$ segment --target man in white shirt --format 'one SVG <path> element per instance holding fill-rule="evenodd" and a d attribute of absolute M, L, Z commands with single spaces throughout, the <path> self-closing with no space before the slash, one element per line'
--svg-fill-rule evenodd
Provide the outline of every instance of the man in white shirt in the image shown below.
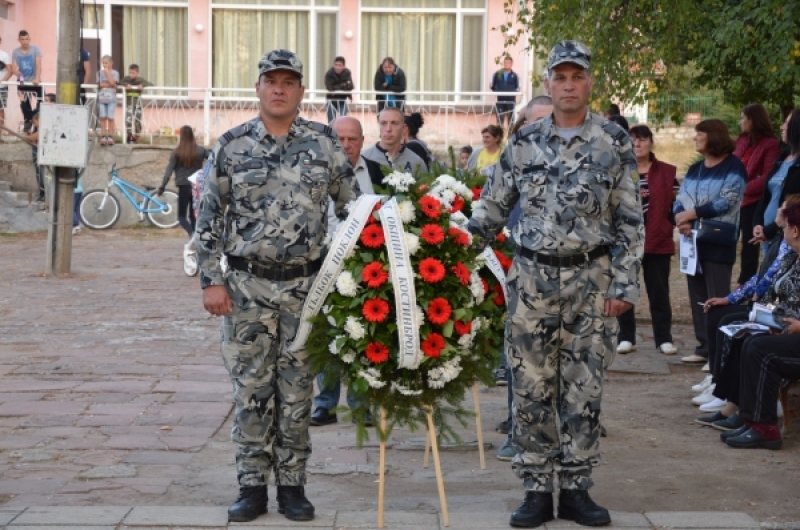
<path fill-rule="evenodd" d="M 379 164 L 361 156 L 364 139 L 362 126 L 358 120 L 349 116 L 343 116 L 334 120 L 331 124 L 353 169 L 360 192 L 364 194 L 374 194 L 373 184 L 380 184 L 383 177 Z M 317 375 L 317 382 L 320 392 L 314 399 L 314 410 L 309 423 L 313 426 L 322 426 L 338 422 L 337 414 L 329 412 L 337 406 L 340 398 L 341 384 L 339 380 L 334 382 L 328 389 L 322 375 Z M 329 233 L 333 239 L 336 229 L 341 222 L 335 215 L 333 202 L 329 202 L 328 223 Z M 372 418 L 368 415 L 365 421 L 365 426 L 371 426 Z M 347 401 L 349 406 L 353 409 L 354 405 L 348 392 Z"/>
<path fill-rule="evenodd" d="M 8 97 L 8 86 L 1 84 L 8 81 L 12 76 L 13 71 L 11 59 L 7 52 L 0 50 L 0 126 L 4 126 L 5 114 L 5 109 L 7 105 Z M 2 43 L 2 38 L 0 38 L 0 43 Z"/>

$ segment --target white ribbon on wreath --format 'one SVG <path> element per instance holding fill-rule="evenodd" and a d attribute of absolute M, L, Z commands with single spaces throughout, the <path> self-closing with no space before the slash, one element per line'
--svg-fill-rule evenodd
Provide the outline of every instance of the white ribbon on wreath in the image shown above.
<path fill-rule="evenodd" d="M 483 255 L 486 261 L 487 266 L 489 269 L 497 279 L 502 288 L 505 300 L 508 300 L 506 288 L 506 276 L 502 266 L 494 251 L 491 247 L 486 247 L 483 252 Z"/>

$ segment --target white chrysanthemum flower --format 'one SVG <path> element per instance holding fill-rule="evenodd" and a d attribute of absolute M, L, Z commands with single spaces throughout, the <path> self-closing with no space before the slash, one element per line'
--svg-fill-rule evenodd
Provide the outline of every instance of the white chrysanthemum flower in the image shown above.
<path fill-rule="evenodd" d="M 454 177 L 448 174 L 441 174 L 434 182 L 435 187 L 451 187 L 458 182 Z"/>
<path fill-rule="evenodd" d="M 346 322 L 344 326 L 344 331 L 354 340 L 359 340 L 365 336 L 365 327 L 361 322 L 359 318 L 352 316 L 348 316 Z"/>
<path fill-rule="evenodd" d="M 472 195 L 473 197 L 472 191 L 469 187 L 464 184 L 460 182 L 456 182 L 452 187 L 455 192 L 467 201 L 470 202 L 472 201 Z"/>
<path fill-rule="evenodd" d="M 407 173 L 402 173 L 395 171 L 384 177 L 382 182 L 394 187 L 398 192 L 407 192 L 410 186 L 415 183 L 415 180 L 411 174 Z"/>
<path fill-rule="evenodd" d="M 485 254 L 482 252 L 477 254 L 476 253 L 475 260 L 476 268 L 479 269 L 485 266 L 486 264 L 486 258 Z"/>
<path fill-rule="evenodd" d="M 471 334 L 473 335 L 479 332 L 483 327 L 485 319 L 482 317 L 477 317 L 473 319 L 471 330 Z"/>
<path fill-rule="evenodd" d="M 470 278 L 470 283 L 469 287 L 472 295 L 476 301 L 476 304 L 480 304 L 485 300 L 484 286 L 479 274 L 475 271 L 472 271 Z"/>
<path fill-rule="evenodd" d="M 356 358 L 356 354 L 353 350 L 349 350 L 348 353 L 342 355 L 341 357 L 342 361 L 343 361 L 348 364 L 352 364 Z"/>
<path fill-rule="evenodd" d="M 345 338 L 345 336 L 344 335 L 340 335 L 333 339 L 329 345 L 329 350 L 332 354 L 337 355 L 341 352 L 337 343 L 341 341 L 340 340 Z"/>
<path fill-rule="evenodd" d="M 441 195 L 445 202 L 449 204 L 452 204 L 456 197 L 456 193 L 451 189 L 446 189 L 441 192 Z"/>
<path fill-rule="evenodd" d="M 349 271 L 342 271 L 339 275 L 336 281 L 336 286 L 337 290 L 342 296 L 353 297 L 357 294 L 358 286 L 352 275 Z"/>
<path fill-rule="evenodd" d="M 368 383 L 370 387 L 375 388 L 381 388 L 385 386 L 386 382 L 380 380 L 380 373 L 377 369 L 373 368 L 368 368 L 365 370 L 360 370 L 357 374 L 361 377 Z"/>
<path fill-rule="evenodd" d="M 458 211 L 450 215 L 451 225 L 462 227 L 467 224 L 469 220 L 462 212 Z"/>
<path fill-rule="evenodd" d="M 329 324 L 333 327 L 336 327 L 336 323 L 335 319 L 331 316 L 327 316 L 327 320 Z"/>
<path fill-rule="evenodd" d="M 416 322 L 418 326 L 422 326 L 425 322 L 425 313 L 422 308 L 418 305 L 416 305 L 415 308 L 415 316 Z"/>
<path fill-rule="evenodd" d="M 444 387 L 445 382 L 442 378 L 442 370 L 438 367 L 432 369 L 428 371 L 428 387 L 435 389 L 440 389 Z"/>
<path fill-rule="evenodd" d="M 414 255 L 419 250 L 420 246 L 419 241 L 419 237 L 412 233 L 405 232 L 404 235 L 406 246 L 410 255 Z"/>
<path fill-rule="evenodd" d="M 468 351 L 471 349 L 473 342 L 473 337 L 471 332 L 467 334 L 463 335 L 458 339 L 458 344 L 460 348 L 464 351 Z"/>
<path fill-rule="evenodd" d="M 413 390 L 405 386 L 399 384 L 393 381 L 391 387 L 393 391 L 401 393 L 402 395 L 411 396 L 417 396 L 422 394 L 424 392 L 421 390 Z"/>
<path fill-rule="evenodd" d="M 416 213 L 415 208 L 412 202 L 408 200 L 404 200 L 398 204 L 398 208 L 401 219 L 404 224 L 408 224 L 414 221 L 416 217 Z"/>

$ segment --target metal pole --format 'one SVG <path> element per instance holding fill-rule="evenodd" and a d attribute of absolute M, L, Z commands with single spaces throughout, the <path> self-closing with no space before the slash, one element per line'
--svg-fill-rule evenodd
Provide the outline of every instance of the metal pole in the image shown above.
<path fill-rule="evenodd" d="M 48 231 L 47 258 L 47 270 L 50 275 L 68 274 L 71 269 L 72 237 L 72 221 L 74 197 L 74 189 L 77 173 L 75 169 L 56 167 L 54 187 L 50 205 L 53 220 Z M 80 0 L 59 0 L 58 50 L 57 57 L 57 103 L 62 104 L 77 105 L 79 88 L 78 65 L 80 58 Z"/>

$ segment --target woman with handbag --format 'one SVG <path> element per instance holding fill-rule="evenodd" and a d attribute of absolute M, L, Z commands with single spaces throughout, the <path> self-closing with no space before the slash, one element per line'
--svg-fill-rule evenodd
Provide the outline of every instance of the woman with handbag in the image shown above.
<path fill-rule="evenodd" d="M 691 237 L 692 231 L 696 230 L 698 260 L 696 274 L 687 276 L 688 290 L 695 334 L 698 343 L 693 354 L 681 360 L 687 363 L 706 363 L 709 355 L 703 307 L 708 298 L 725 296 L 730 290 L 732 270 L 736 257 L 736 246 L 738 235 L 739 212 L 746 181 L 746 169 L 740 160 L 733 155 L 734 143 L 730 136 L 726 125 L 721 120 L 711 119 L 702 121 L 695 127 L 696 133 L 694 138 L 696 150 L 703 155 L 703 159 L 690 167 L 684 179 L 673 207 L 677 227 L 681 234 Z"/>
<path fill-rule="evenodd" d="M 760 243 L 764 244 L 766 254 L 768 245 L 778 245 L 782 239 L 779 228 L 776 223 L 776 215 L 778 206 L 782 204 L 788 196 L 800 193 L 800 137 L 800 109 L 794 109 L 781 127 L 781 136 L 783 141 L 789 145 L 790 154 L 783 160 L 777 163 L 768 178 L 761 198 L 758 203 L 753 216 L 753 238 L 750 243 Z"/>
<path fill-rule="evenodd" d="M 779 156 L 779 143 L 775 136 L 771 121 L 765 108 L 761 104 L 756 103 L 745 106 L 742 110 L 739 123 L 741 134 L 736 138 L 734 156 L 740 158 L 747 169 L 747 181 L 740 213 L 740 230 L 742 241 L 740 264 L 740 271 L 736 284 L 742 284 L 757 272 L 759 260 L 759 249 L 757 245 L 748 243 L 753 237 L 753 216 L 759 200 L 762 196 L 767 178 Z"/>

